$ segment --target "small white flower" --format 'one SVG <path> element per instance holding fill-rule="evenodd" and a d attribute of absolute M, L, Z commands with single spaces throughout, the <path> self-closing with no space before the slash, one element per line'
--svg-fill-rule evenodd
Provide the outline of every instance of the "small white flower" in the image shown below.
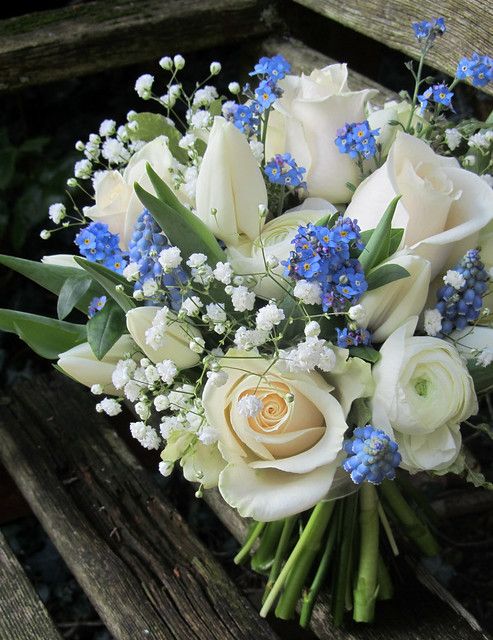
<path fill-rule="evenodd" d="M 236 311 L 240 312 L 253 310 L 255 302 L 255 295 L 253 292 L 249 291 L 247 287 L 241 285 L 233 288 L 231 295 L 232 303 L 235 310 Z"/>
<path fill-rule="evenodd" d="M 158 290 L 159 286 L 157 282 L 153 278 L 149 278 L 144 282 L 142 290 L 145 297 L 149 298 L 155 295 L 155 294 Z"/>
<path fill-rule="evenodd" d="M 278 308 L 275 303 L 270 303 L 257 311 L 256 318 L 256 326 L 258 330 L 270 332 L 274 326 L 278 326 L 285 317 L 284 311 Z"/>
<path fill-rule="evenodd" d="M 134 262 L 130 262 L 123 270 L 123 276 L 130 282 L 135 281 L 139 279 L 139 268 L 138 264 Z"/>
<path fill-rule="evenodd" d="M 442 317 L 441 313 L 436 309 L 426 309 L 424 315 L 424 328 L 426 333 L 431 336 L 435 336 L 441 331 Z"/>
<path fill-rule="evenodd" d="M 168 56 L 163 56 L 159 61 L 159 65 L 165 70 L 171 70 L 173 67 L 173 62 L 172 58 Z"/>
<path fill-rule="evenodd" d="M 366 328 L 367 320 L 367 316 L 366 312 L 364 308 L 361 304 L 357 304 L 357 305 L 350 307 L 348 311 L 348 315 L 351 320 L 361 327 Z"/>
<path fill-rule="evenodd" d="M 172 462 L 165 461 L 161 461 L 158 466 L 158 470 L 162 476 L 167 477 L 171 475 L 174 466 Z"/>
<path fill-rule="evenodd" d="M 233 95 L 237 95 L 240 92 L 241 88 L 239 83 L 237 82 L 232 82 L 228 84 L 228 89 Z"/>
<path fill-rule="evenodd" d="M 107 159 L 110 164 L 120 164 L 129 160 L 130 154 L 123 143 L 119 140 L 115 138 L 109 138 L 104 141 L 102 148 L 102 154 L 105 159 Z"/>
<path fill-rule="evenodd" d="M 196 136 L 192 133 L 188 133 L 181 138 L 178 144 L 180 148 L 185 149 L 186 149 L 190 148 L 194 146 L 196 140 Z"/>
<path fill-rule="evenodd" d="M 467 155 L 463 160 L 463 165 L 467 167 L 469 166 L 473 166 L 476 164 L 476 160 L 475 156 L 471 155 Z"/>
<path fill-rule="evenodd" d="M 249 145 L 253 155 L 258 163 L 261 164 L 264 156 L 264 146 L 262 142 L 255 140 L 250 140 Z"/>
<path fill-rule="evenodd" d="M 446 143 L 451 151 L 455 150 L 460 144 L 462 137 L 459 131 L 455 128 L 450 128 L 445 131 L 445 137 Z"/>
<path fill-rule="evenodd" d="M 92 171 L 92 166 L 91 162 L 87 159 L 83 159 L 75 163 L 74 168 L 74 177 L 82 179 L 86 179 L 90 178 Z"/>
<path fill-rule="evenodd" d="M 239 414 L 245 417 L 253 417 L 257 415 L 261 410 L 263 406 L 262 400 L 255 396 L 251 394 L 247 394 L 238 400 L 237 405 L 237 409 Z"/>
<path fill-rule="evenodd" d="M 210 65 L 210 71 L 211 75 L 218 75 L 220 72 L 222 67 L 220 63 L 216 61 L 212 61 Z"/>
<path fill-rule="evenodd" d="M 173 60 L 175 68 L 179 70 L 183 69 L 185 65 L 185 60 L 183 56 L 179 54 L 178 54 L 174 56 Z"/>
<path fill-rule="evenodd" d="M 190 117 L 190 122 L 193 127 L 197 129 L 208 129 L 212 123 L 212 117 L 209 111 L 203 109 L 199 109 Z"/>
<path fill-rule="evenodd" d="M 99 129 L 99 135 L 102 137 L 107 137 L 111 136 L 115 133 L 116 129 L 116 124 L 115 120 L 110 119 L 106 119 L 101 122 Z"/>
<path fill-rule="evenodd" d="M 493 348 L 487 347 L 480 352 L 476 357 L 476 363 L 478 366 L 485 367 L 489 366 L 493 361 Z"/>
<path fill-rule="evenodd" d="M 293 295 L 297 298 L 301 300 L 304 304 L 308 304 L 315 305 L 321 303 L 321 297 L 322 293 L 321 288 L 319 283 L 315 282 L 309 282 L 303 279 L 297 282 L 293 290 Z"/>
<path fill-rule="evenodd" d="M 190 350 L 194 352 L 195 353 L 200 354 L 203 352 L 205 345 L 203 338 L 196 336 L 190 341 L 189 346 Z"/>
<path fill-rule="evenodd" d="M 158 260 L 165 272 L 170 272 L 181 264 L 182 260 L 181 256 L 181 252 L 179 248 L 175 246 L 163 249 L 160 253 Z"/>
<path fill-rule="evenodd" d="M 178 370 L 175 364 L 172 360 L 165 360 L 156 365 L 157 370 L 161 379 L 165 384 L 170 385 L 172 384 L 178 372 Z"/>
<path fill-rule="evenodd" d="M 194 93 L 193 104 L 195 106 L 209 106 L 212 102 L 214 100 L 218 98 L 218 94 L 216 88 L 212 86 L 208 85 L 198 90 Z"/>
<path fill-rule="evenodd" d="M 479 150 L 484 149 L 488 149 L 489 145 L 489 141 L 483 133 L 478 132 L 469 138 L 468 143 L 469 147 L 478 149 Z"/>
<path fill-rule="evenodd" d="M 78 151 L 84 151 L 85 147 L 85 145 L 83 141 L 79 140 L 75 143 L 75 149 Z"/>
<path fill-rule="evenodd" d="M 124 394 L 127 399 L 131 402 L 136 402 L 144 388 L 141 383 L 134 380 L 131 380 L 125 384 L 124 389 Z"/>
<path fill-rule="evenodd" d="M 213 272 L 214 278 L 218 281 L 226 285 L 230 284 L 233 274 L 233 270 L 231 264 L 228 262 L 218 262 Z"/>
<path fill-rule="evenodd" d="M 211 426 L 205 424 L 200 430 L 198 434 L 198 438 L 200 442 L 201 442 L 205 445 L 209 446 L 217 442 L 219 438 L 219 434 L 218 430 Z"/>
<path fill-rule="evenodd" d="M 146 420 L 149 418 L 150 414 L 150 409 L 147 403 L 141 401 L 136 403 L 134 408 L 137 414 L 141 420 Z"/>
<path fill-rule="evenodd" d="M 183 430 L 183 426 L 176 416 L 166 416 L 161 419 L 160 430 L 161 436 L 166 440 L 168 439 L 172 432 L 176 431 Z"/>
<path fill-rule="evenodd" d="M 103 386 L 100 384 L 93 384 L 90 389 L 91 393 L 95 395 L 101 395 L 103 392 Z"/>
<path fill-rule="evenodd" d="M 153 384 L 159 380 L 160 379 L 160 375 L 157 369 L 154 365 L 150 364 L 146 364 L 145 369 L 145 375 L 147 380 L 149 384 Z"/>
<path fill-rule="evenodd" d="M 130 359 L 121 359 L 117 364 L 112 374 L 112 381 L 113 385 L 116 389 L 120 389 L 124 387 L 131 379 L 135 373 L 137 366 L 134 360 Z"/>
<path fill-rule="evenodd" d="M 459 290 L 465 286 L 466 280 L 464 276 L 460 273 L 454 270 L 448 270 L 445 276 L 443 276 L 443 280 L 446 285 L 451 285 L 454 289 Z"/>
<path fill-rule="evenodd" d="M 204 264 L 197 268 L 192 268 L 191 271 L 192 277 L 194 282 L 198 283 L 204 286 L 208 286 L 214 279 L 212 268 L 208 264 Z"/>
<path fill-rule="evenodd" d="M 235 334 L 234 341 L 237 347 L 242 350 L 249 350 L 262 345 L 269 339 L 269 333 L 255 329 L 248 329 L 245 327 L 240 327 Z"/>
<path fill-rule="evenodd" d="M 207 257 L 205 254 L 199 253 L 192 253 L 186 263 L 190 268 L 197 268 L 203 265 L 207 262 Z"/>
<path fill-rule="evenodd" d="M 198 296 L 192 296 L 185 299 L 182 303 L 181 307 L 180 312 L 183 312 L 186 316 L 190 317 L 194 317 L 199 314 L 200 310 L 203 306 L 202 302 Z"/>
<path fill-rule="evenodd" d="M 150 99 L 151 95 L 152 86 L 154 81 L 154 76 L 147 74 L 143 74 L 136 80 L 135 85 L 135 91 L 137 92 L 138 96 L 144 99 Z"/>
<path fill-rule="evenodd" d="M 66 216 L 66 210 L 65 206 L 61 203 L 54 203 L 49 207 L 49 211 L 48 215 L 51 220 L 56 224 L 60 224 L 61 220 Z"/>
<path fill-rule="evenodd" d="M 165 394 L 161 394 L 157 396 L 156 396 L 153 401 L 155 409 L 159 412 L 164 411 L 168 409 L 170 404 L 168 396 L 164 395 Z"/>
<path fill-rule="evenodd" d="M 134 291 L 132 295 L 135 300 L 140 301 L 144 299 L 144 294 L 142 290 L 138 289 Z"/>
<path fill-rule="evenodd" d="M 212 384 L 217 387 L 223 386 L 227 382 L 229 375 L 223 370 L 218 371 L 211 371 L 207 372 L 207 377 Z"/>
<path fill-rule="evenodd" d="M 214 323 L 224 323 L 227 319 L 227 315 L 224 308 L 224 304 L 211 303 L 206 306 L 206 313 L 204 316 L 204 320 L 209 320 Z"/>
<path fill-rule="evenodd" d="M 275 269 L 279 264 L 279 260 L 276 256 L 272 255 L 267 255 L 266 258 L 266 264 L 269 269 Z"/>
<path fill-rule="evenodd" d="M 309 321 L 305 326 L 304 332 L 305 336 L 310 337 L 316 337 L 320 334 L 321 328 L 319 323 L 315 321 Z"/>
<path fill-rule="evenodd" d="M 122 408 L 120 404 L 116 399 L 110 398 L 104 398 L 101 402 L 96 405 L 96 410 L 101 413 L 102 412 L 106 413 L 109 416 L 115 416 L 122 412 Z"/>
<path fill-rule="evenodd" d="M 41 239 L 43 240 L 47 240 L 51 237 L 51 233 L 49 230 L 43 229 L 39 234 Z"/>

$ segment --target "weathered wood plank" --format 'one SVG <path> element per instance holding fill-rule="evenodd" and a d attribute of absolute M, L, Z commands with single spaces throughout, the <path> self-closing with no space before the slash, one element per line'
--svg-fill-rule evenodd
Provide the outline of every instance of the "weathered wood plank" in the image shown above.
<path fill-rule="evenodd" d="M 0 530 L 0 638 L 14 640 L 61 640 L 61 637 L 57 631 L 48 613 L 9 546 Z"/>
<path fill-rule="evenodd" d="M 38 378 L 13 390 L 10 404 L 3 407 L 0 421 L 1 459 L 112 635 L 118 640 L 239 640 L 275 640 L 276 636 L 248 603 L 209 552 L 202 546 L 176 511 L 160 494 L 159 487 L 139 464 L 104 418 L 94 413 L 94 401 L 83 388 L 58 376 Z"/>
<path fill-rule="evenodd" d="M 311 623 L 311 629 L 320 640 L 488 640 L 489 636 L 483 632 L 480 626 L 473 616 L 468 612 L 422 567 L 411 567 L 408 560 L 395 565 L 399 579 L 395 596 L 391 601 L 378 603 L 376 624 L 372 625 L 360 625 L 350 622 L 343 628 L 334 628 L 331 619 L 329 595 L 326 591 L 321 593 L 315 606 Z M 248 523 L 233 509 L 225 504 L 217 490 L 205 491 L 204 499 L 233 535 L 241 542 L 247 537 Z"/>
<path fill-rule="evenodd" d="M 272 26 L 269 16 L 264 21 L 264 10 L 268 0 L 168 0 L 164 2 L 160 0 L 119 0 L 109 3 L 104 0 L 97 0 L 91 2 L 76 4 L 60 9 L 35 13 L 6 20 L 0 22 L 0 90 L 10 89 L 74 77 L 135 63 L 156 59 L 163 55 L 196 50 L 231 43 L 267 33 Z"/>
<path fill-rule="evenodd" d="M 446 19 L 447 32 L 430 52 L 428 58 L 430 66 L 454 76 L 460 55 L 469 55 L 474 51 L 486 55 L 491 55 L 493 36 L 493 3 L 480 0 L 469 0 L 465 3 L 454 0 L 443 0 L 438 3 L 433 0 L 422 0 L 418 3 L 411 0 L 338 0 L 291 0 L 322 15 L 415 58 L 419 57 L 419 49 L 411 27 L 411 22 L 442 16 Z M 490 83 L 483 91 L 493 95 L 493 87 Z"/>

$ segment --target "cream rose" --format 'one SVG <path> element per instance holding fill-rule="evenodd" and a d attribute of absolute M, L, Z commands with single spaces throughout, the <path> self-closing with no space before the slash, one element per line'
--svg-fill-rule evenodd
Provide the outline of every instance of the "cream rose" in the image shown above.
<path fill-rule="evenodd" d="M 395 139 L 397 132 L 401 130 L 400 125 L 390 124 L 392 122 L 398 122 L 402 127 L 406 127 L 408 123 L 411 110 L 411 104 L 405 100 L 400 102 L 394 101 L 389 101 L 384 104 L 383 108 L 374 110 L 368 115 L 368 119 L 371 129 L 379 129 L 377 140 L 381 147 L 382 157 L 386 157 L 391 146 Z M 415 128 L 419 122 L 424 128 L 427 124 L 426 121 L 415 112 L 412 120 L 412 124 Z"/>
<path fill-rule="evenodd" d="M 403 467 L 412 472 L 423 470 L 443 470 L 453 463 L 459 454 L 461 446 L 460 423 L 476 412 L 478 407 L 473 382 L 455 347 L 444 340 L 432 337 L 413 336 L 418 318 L 413 318 L 394 332 L 383 345 L 380 351 L 381 358 L 372 370 L 376 386 L 372 401 L 372 419 L 375 426 L 382 429 L 398 443 Z"/>
<path fill-rule="evenodd" d="M 281 98 L 275 104 L 269 120 L 266 154 L 267 159 L 278 153 L 290 152 L 299 166 L 303 166 L 307 170 L 306 181 L 310 195 L 323 197 L 332 202 L 348 202 L 352 196 L 346 185 L 347 181 L 355 185 L 360 181 L 358 167 L 348 156 L 340 153 L 334 142 L 339 128 L 343 127 L 345 123 L 360 122 L 366 119 L 365 106 L 369 98 L 376 94 L 375 90 L 350 91 L 347 85 L 348 72 L 346 64 L 334 64 L 321 69 L 315 69 L 310 75 L 288 76 L 279 83 L 284 92 Z"/>
<path fill-rule="evenodd" d="M 286 212 L 282 215 L 266 223 L 260 236 L 252 241 L 246 237 L 239 245 L 227 247 L 228 258 L 236 274 L 256 274 L 265 272 L 265 266 L 264 259 L 274 258 L 279 261 L 278 266 L 273 268 L 272 272 L 277 282 L 271 277 L 258 277 L 258 282 L 254 289 L 257 295 L 266 299 L 279 299 L 285 295 L 283 279 L 284 268 L 280 262 L 288 258 L 293 246 L 291 242 L 297 233 L 298 227 L 317 222 L 323 215 L 332 214 L 337 210 L 334 206 L 323 200 L 308 198 L 301 207 Z"/>
<path fill-rule="evenodd" d="M 397 195 L 403 195 L 396 208 L 392 226 L 405 229 L 403 243 L 413 253 L 429 260 L 431 264 L 432 278 L 442 272 L 444 268 L 451 266 L 470 248 L 477 243 L 479 233 L 493 217 L 493 190 L 475 174 L 460 168 L 455 159 L 439 156 L 423 141 L 399 131 L 384 165 L 367 178 L 357 189 L 345 214 L 357 220 L 363 230 L 375 228 L 389 203 Z"/>
<path fill-rule="evenodd" d="M 353 359 L 340 365 L 341 373 L 331 373 L 330 384 L 318 373 L 284 374 L 270 362 L 257 356 L 255 351 L 246 352 L 230 350 L 220 363 L 229 376 L 227 383 L 219 388 L 210 382 L 206 383 L 202 399 L 207 422 L 219 432 L 219 449 L 227 464 L 219 476 L 219 489 L 224 499 L 244 517 L 251 517 L 259 521 L 272 521 L 298 513 L 309 508 L 328 495 L 333 487 L 334 476 L 340 464 L 342 444 L 347 427 L 346 417 L 353 399 L 371 393 L 371 378 L 369 364 Z M 253 396 L 262 402 L 262 406 L 258 414 L 250 417 L 246 416 L 238 403 L 247 396 Z"/>

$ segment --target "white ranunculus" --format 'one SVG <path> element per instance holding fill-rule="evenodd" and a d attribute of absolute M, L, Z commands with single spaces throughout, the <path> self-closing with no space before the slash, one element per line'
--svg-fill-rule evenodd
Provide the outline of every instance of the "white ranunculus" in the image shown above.
<path fill-rule="evenodd" d="M 347 188 L 346 183 L 358 184 L 360 179 L 358 165 L 345 154 L 341 154 L 334 142 L 337 136 L 337 130 L 346 124 L 365 121 L 365 106 L 369 98 L 376 94 L 375 90 L 350 91 L 347 85 L 348 72 L 346 64 L 334 64 L 321 69 L 316 69 L 308 76 L 304 74 L 297 76 L 290 75 L 278 82 L 284 92 L 282 96 L 275 104 L 269 120 L 266 153 L 267 160 L 277 153 L 290 152 L 298 164 L 307 170 L 306 179 L 308 190 L 311 196 L 320 196 L 332 202 L 349 202 L 352 192 Z"/>
<path fill-rule="evenodd" d="M 175 315 L 170 311 L 165 334 L 160 348 L 155 349 L 146 343 L 146 331 L 152 327 L 152 323 L 159 309 L 158 307 L 145 306 L 134 308 L 127 312 L 126 317 L 128 331 L 138 346 L 152 362 L 157 363 L 169 359 L 173 361 L 180 370 L 192 367 L 198 364 L 201 358 L 189 348 L 189 344 L 192 339 L 201 335 L 198 329 L 188 322 L 185 326 L 185 321 L 178 321 Z"/>
<path fill-rule="evenodd" d="M 229 245 L 237 245 L 245 236 L 251 240 L 256 239 L 263 224 L 259 214 L 259 205 L 267 206 L 267 193 L 262 173 L 245 136 L 230 122 L 221 117 L 215 117 L 197 180 L 196 197 L 196 213 L 217 238 L 221 239 Z"/>
<path fill-rule="evenodd" d="M 83 269 L 75 260 L 75 256 L 71 254 L 54 254 L 52 255 L 47 255 L 42 257 L 41 262 L 47 264 L 58 266 L 76 268 Z"/>
<path fill-rule="evenodd" d="M 380 352 L 381 358 L 372 370 L 376 385 L 372 401 L 372 418 L 374 426 L 382 429 L 398 443 L 403 467 L 412 472 L 423 470 L 444 470 L 459 456 L 461 445 L 460 423 L 476 412 L 478 407 L 472 379 L 455 347 L 444 340 L 426 336 L 413 336 L 418 318 L 413 318 L 396 330 L 382 346 Z"/>
<path fill-rule="evenodd" d="M 254 290 L 257 295 L 266 299 L 274 298 L 279 299 L 285 295 L 282 286 L 286 287 L 282 280 L 284 269 L 280 261 L 286 260 L 293 247 L 291 243 L 299 227 L 316 222 L 325 215 L 334 213 L 337 209 L 326 201 L 318 201 L 314 198 L 308 198 L 303 204 L 303 208 L 297 208 L 286 212 L 282 215 L 266 223 L 260 236 L 256 237 L 253 241 L 247 238 L 237 245 L 228 247 L 228 258 L 237 274 L 265 273 L 264 254 L 266 260 L 271 257 L 279 260 L 279 265 L 272 270 L 278 283 L 270 276 L 259 278 Z M 318 209 L 320 202 L 324 203 L 323 207 Z"/>
<path fill-rule="evenodd" d="M 311 507 L 338 489 L 334 483 L 334 476 L 341 462 L 344 435 L 347 428 L 346 419 L 351 403 L 355 398 L 371 395 L 372 383 L 369 365 L 361 360 L 341 358 L 337 373 L 333 372 L 328 383 L 319 373 L 285 374 L 263 358 L 255 358 L 255 351 L 246 352 L 230 350 L 219 363 L 229 375 L 227 383 L 219 387 L 207 381 L 202 398 L 207 421 L 219 434 L 218 448 L 227 464 L 219 476 L 219 489 L 226 502 L 237 509 L 243 517 L 251 517 L 259 521 L 272 521 L 296 514 Z M 262 401 L 262 407 L 256 416 L 248 417 L 239 408 L 238 401 L 251 394 Z M 292 394 L 292 402 L 287 401 L 286 394 Z"/>
<path fill-rule="evenodd" d="M 363 230 L 375 228 L 391 200 L 397 195 L 403 196 L 397 206 L 392 226 L 405 229 L 403 242 L 413 254 L 422 256 L 431 262 L 432 278 L 457 261 L 466 251 L 477 243 L 479 233 L 493 217 L 493 190 L 476 175 L 460 167 L 455 159 L 439 156 L 423 141 L 399 131 L 385 163 L 358 187 L 346 211 L 346 215 L 357 220 Z"/>
<path fill-rule="evenodd" d="M 134 184 L 137 183 L 150 193 L 155 194 L 146 169 L 148 162 L 164 182 L 173 189 L 173 183 L 170 170 L 178 165 L 169 149 L 167 136 L 160 136 L 146 144 L 136 153 L 131 158 L 122 175 L 119 171 L 114 170 L 105 172 L 95 180 L 95 205 L 85 208 L 84 214 L 92 220 L 108 224 L 109 229 L 112 233 L 119 234 L 121 248 L 126 249 L 130 240 L 136 220 L 144 208 L 134 191 Z M 184 190 L 180 188 L 179 199 L 186 205 L 191 204 Z"/>
<path fill-rule="evenodd" d="M 103 392 L 108 395 L 120 395 L 120 392 L 115 389 L 112 383 L 112 374 L 118 361 L 124 358 L 124 354 L 135 353 L 136 346 L 130 335 L 122 335 L 113 346 L 101 360 L 97 359 L 88 343 L 83 343 L 67 351 L 60 354 L 57 364 L 66 374 L 80 383 L 89 387 L 96 384 L 101 384 L 103 387 Z"/>
<path fill-rule="evenodd" d="M 394 281 L 376 289 L 367 292 L 362 296 L 360 303 L 364 308 L 367 320 L 367 327 L 372 331 L 372 340 L 376 343 L 383 342 L 399 327 L 407 321 L 410 317 L 418 315 L 422 311 L 427 299 L 430 282 L 431 267 L 429 261 L 417 256 L 403 254 L 394 256 L 388 259 L 385 264 L 396 264 L 407 270 L 410 275 L 405 278 Z"/>

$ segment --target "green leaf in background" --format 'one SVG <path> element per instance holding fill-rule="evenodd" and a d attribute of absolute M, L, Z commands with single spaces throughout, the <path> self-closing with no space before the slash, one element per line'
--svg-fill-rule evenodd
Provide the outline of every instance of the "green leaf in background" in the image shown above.
<path fill-rule="evenodd" d="M 108 300 L 102 309 L 95 314 L 87 323 L 87 340 L 95 356 L 101 360 L 126 330 L 126 317 L 120 306 L 113 300 Z"/>
<path fill-rule="evenodd" d="M 404 232 L 404 228 L 391 228 L 390 233 L 389 256 L 393 255 L 399 248 Z M 366 245 L 371 237 L 374 231 L 374 229 L 362 231 L 361 236 L 362 242 Z"/>
<path fill-rule="evenodd" d="M 484 367 L 477 365 L 473 359 L 469 359 L 467 363 L 468 370 L 473 380 L 475 389 L 477 394 L 484 394 L 493 390 L 493 364 Z"/>
<path fill-rule="evenodd" d="M 79 277 L 85 273 L 76 267 L 69 267 L 43 263 L 5 255 L 0 255 L 0 264 L 17 272 L 33 281 L 56 295 L 59 295 L 66 281 L 71 279 Z M 103 288 L 97 283 L 93 283 L 77 302 L 74 306 L 86 314 L 90 302 L 93 297 L 100 297 L 104 292 Z"/>
<path fill-rule="evenodd" d="M 57 303 L 57 314 L 59 319 L 62 320 L 70 313 L 79 301 L 87 292 L 91 286 L 93 281 L 91 277 L 83 271 L 82 273 L 67 279 L 64 283 L 60 291 Z"/>
<path fill-rule="evenodd" d="M 168 146 L 173 156 L 182 163 L 186 163 L 188 160 L 187 152 L 178 145 L 181 135 L 174 125 L 170 124 L 163 115 L 149 112 L 143 112 L 131 116 L 129 123 L 137 123 L 137 127 L 133 124 L 131 129 L 127 123 L 126 128 L 127 134 L 132 141 L 141 140 L 147 142 L 151 141 L 159 136 L 164 135 L 168 138 Z"/>
<path fill-rule="evenodd" d="M 386 210 L 372 234 L 368 242 L 358 258 L 366 274 L 373 268 L 389 257 L 390 253 L 391 227 L 392 221 L 396 208 L 401 196 L 399 195 L 394 198 L 388 206 Z"/>
<path fill-rule="evenodd" d="M 368 398 L 358 398 L 353 401 L 347 421 L 348 425 L 354 425 L 358 427 L 365 426 L 371 422 L 372 414 L 370 407 Z"/>
<path fill-rule="evenodd" d="M 180 209 L 172 207 L 168 203 L 144 190 L 139 184 L 134 185 L 136 193 L 143 205 L 148 209 L 172 244 L 178 246 L 181 250 L 183 255 L 189 256 L 193 253 L 201 252 L 207 255 L 209 263 L 213 265 L 220 261 L 225 261 L 226 257 L 214 236 L 198 217 L 180 204 Z M 151 179 L 157 182 L 150 172 Z"/>
<path fill-rule="evenodd" d="M 325 226 L 329 228 L 332 228 L 337 220 L 341 214 L 337 211 L 337 212 L 331 214 L 327 214 L 323 216 L 316 222 L 316 226 Z"/>
<path fill-rule="evenodd" d="M 59 354 L 87 340 L 86 325 L 74 324 L 42 316 L 6 309 L 0 309 L 0 330 L 16 334 L 34 351 L 42 357 L 49 359 L 56 359 Z"/>
<path fill-rule="evenodd" d="M 408 271 L 400 265 L 388 263 L 374 269 L 366 275 L 366 280 L 368 284 L 368 291 L 373 290 L 383 286 L 391 282 L 408 277 L 410 275 Z"/>
<path fill-rule="evenodd" d="M 80 257 L 76 257 L 75 260 L 91 277 L 94 280 L 101 285 L 104 289 L 118 304 L 122 308 L 125 313 L 136 306 L 132 296 L 132 287 L 124 277 L 97 263 L 88 261 Z M 115 288 L 119 285 L 123 286 L 123 291 L 119 291 Z"/>
<path fill-rule="evenodd" d="M 379 352 L 373 348 L 368 346 L 356 346 L 349 348 L 350 356 L 359 358 L 369 363 L 374 364 L 379 361 L 380 357 L 381 357 Z"/>

